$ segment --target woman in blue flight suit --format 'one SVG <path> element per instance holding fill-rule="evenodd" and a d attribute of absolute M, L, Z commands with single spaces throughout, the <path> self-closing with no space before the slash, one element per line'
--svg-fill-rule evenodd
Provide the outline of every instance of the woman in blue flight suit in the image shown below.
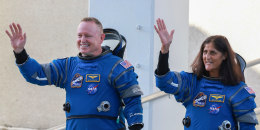
<path fill-rule="evenodd" d="M 202 44 L 199 52 L 192 65 L 192 73 L 184 72 L 185 71 L 177 72 L 170 71 L 168 64 L 169 48 L 173 39 L 174 29 L 169 34 L 162 19 L 157 19 L 157 23 L 154 27 L 160 38 L 162 44 L 157 69 L 155 70 L 156 86 L 161 90 L 167 93 L 173 94 L 175 97 L 177 102 L 181 102 L 186 109 L 186 114 L 183 120 L 184 128 L 185 130 L 189 130 L 193 129 L 198 130 L 232 129 L 250 130 L 254 130 L 255 126 L 258 122 L 254 109 L 257 107 L 254 101 L 255 95 L 254 91 L 244 83 L 244 77 L 241 71 L 239 63 L 227 39 L 223 36 L 217 35 L 208 37 Z"/>

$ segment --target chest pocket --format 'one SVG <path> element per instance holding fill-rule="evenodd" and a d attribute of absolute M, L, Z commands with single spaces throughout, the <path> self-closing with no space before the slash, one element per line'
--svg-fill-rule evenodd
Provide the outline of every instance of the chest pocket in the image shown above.
<path fill-rule="evenodd" d="M 213 93 L 222 93 L 224 88 L 223 84 L 219 81 L 209 80 L 204 80 L 201 85 L 203 86 L 200 88 L 201 93 L 202 92 L 204 92 L 208 94 Z"/>
<path fill-rule="evenodd" d="M 84 87 L 88 87 L 87 92 L 89 88 L 89 92 L 91 93 L 94 93 L 96 89 L 96 88 L 100 83 L 102 79 L 102 75 L 103 69 L 100 64 L 95 63 L 91 63 L 93 64 L 78 64 L 78 65 L 73 72 L 71 78 L 71 85 L 70 83 L 71 88 L 81 88 L 82 86 Z"/>
<path fill-rule="evenodd" d="M 103 70 L 103 68 L 101 67 L 102 66 L 96 63 L 92 63 L 94 64 L 80 64 L 78 65 L 73 73 L 74 74 L 78 73 L 83 76 L 84 76 L 84 80 L 86 77 L 86 75 L 95 74 L 101 74 Z"/>
<path fill-rule="evenodd" d="M 225 101 L 224 86 L 220 81 L 210 80 L 204 80 L 201 85 L 203 87 L 201 87 L 199 92 L 206 96 L 207 97 L 205 101 L 203 102 L 205 103 L 203 107 L 208 107 L 209 110 L 216 110 L 216 111 L 222 106 Z M 210 111 L 210 113 L 212 112 L 213 114 L 213 111 Z"/>

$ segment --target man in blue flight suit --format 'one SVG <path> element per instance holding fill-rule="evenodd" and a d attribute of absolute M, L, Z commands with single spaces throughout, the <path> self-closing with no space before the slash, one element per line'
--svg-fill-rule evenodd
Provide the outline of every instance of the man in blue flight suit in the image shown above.
<path fill-rule="evenodd" d="M 5 30 L 10 39 L 16 59 L 17 66 L 18 66 L 21 73 L 28 82 L 40 85 L 55 85 L 55 86 L 66 89 L 66 101 L 64 105 L 64 109 L 66 112 L 66 129 L 105 130 L 121 130 L 125 129 L 124 118 L 126 118 L 130 130 L 140 130 L 143 126 L 142 117 L 143 110 L 141 104 L 141 98 L 142 92 L 138 84 L 137 76 L 132 65 L 127 61 L 113 55 L 112 54 L 109 48 L 103 47 L 101 45 L 105 37 L 102 25 L 96 18 L 91 17 L 83 18 L 79 25 L 77 31 L 78 34 L 77 45 L 79 52 L 78 56 L 54 60 L 50 63 L 46 64 L 40 64 L 34 59 L 29 57 L 24 48 L 26 41 L 26 34 L 22 32 L 22 27 L 18 24 L 13 23 L 9 26 L 11 31 L 11 32 Z"/>

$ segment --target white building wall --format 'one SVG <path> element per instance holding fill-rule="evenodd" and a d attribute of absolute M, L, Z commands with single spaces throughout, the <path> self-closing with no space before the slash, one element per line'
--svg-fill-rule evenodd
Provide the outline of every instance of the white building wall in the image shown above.
<path fill-rule="evenodd" d="M 174 36 L 170 50 L 169 61 L 169 66 L 171 70 L 179 71 L 188 69 L 188 47 L 189 25 L 189 0 L 166 0 L 158 1 L 160 0 L 155 0 L 155 18 L 163 18 L 167 26 L 169 33 L 173 29 L 175 29 Z M 150 125 L 152 125 L 151 130 L 172 130 L 174 129 L 179 130 L 183 129 L 182 119 L 184 118 L 185 114 L 185 108 L 179 103 L 177 103 L 174 97 L 169 95 L 153 101 L 151 103 L 152 115 L 152 121 Z M 159 53 L 161 47 L 161 43 L 159 38 L 156 32 L 154 30 L 154 68 L 158 67 L 157 66 Z M 154 91 L 158 90 L 155 86 Z"/>
<path fill-rule="evenodd" d="M 44 129 L 65 123 L 65 114 L 62 106 L 65 101 L 65 91 L 59 88 L 55 88 L 54 86 L 38 86 L 27 83 L 20 73 L 15 63 L 15 59 L 12 50 L 8 36 L 5 34 L 5 30 L 9 28 L 9 24 L 13 22 L 21 24 L 23 30 L 27 35 L 27 43 L 25 47 L 29 55 L 37 60 L 41 63 L 46 63 L 50 62 L 54 59 L 77 55 L 78 51 L 76 45 L 77 34 L 76 30 L 80 20 L 88 15 L 88 0 L 72 0 L 68 1 L 60 0 L 0 0 L 0 53 L 1 57 L 0 78 L 0 126 L 20 127 Z"/>
<path fill-rule="evenodd" d="M 155 86 L 154 75 L 154 71 L 157 65 L 158 58 L 160 47 L 160 41 L 155 33 L 153 26 L 157 18 L 163 18 L 170 29 L 175 29 L 176 31 L 170 61 L 178 61 L 178 63 L 169 65 L 177 70 L 187 69 L 188 61 L 188 7 L 189 9 L 188 0 L 181 0 L 183 1 L 173 0 L 156 1 L 150 0 L 133 0 L 129 1 L 111 0 L 110 1 L 104 0 L 90 0 L 89 7 L 89 16 L 94 16 L 101 20 L 105 28 L 114 28 L 124 35 L 128 41 L 126 54 L 125 58 L 131 62 L 135 66 L 135 70 L 139 77 L 138 79 L 145 96 L 158 91 L 158 90 Z M 171 130 L 172 128 L 181 129 L 183 128 L 181 121 L 184 116 L 184 108 L 179 104 L 175 103 L 174 99 L 170 100 L 164 97 L 158 100 L 143 104 L 144 112 L 144 118 L 145 130 Z"/>
<path fill-rule="evenodd" d="M 125 37 L 127 41 L 127 45 L 125 55 L 125 59 L 135 66 L 135 71 L 138 75 L 139 84 L 141 88 L 144 93 L 144 96 L 152 92 L 153 86 L 152 77 L 153 79 L 153 29 L 154 5 L 153 0 L 141 0 L 143 1 L 137 0 L 125 1 L 119 0 L 89 0 L 89 16 L 95 17 L 99 19 L 103 24 L 104 28 L 113 28 L 117 30 Z M 145 128 L 148 130 L 151 116 L 150 108 L 149 104 L 143 105 L 144 111 L 144 120 Z"/>

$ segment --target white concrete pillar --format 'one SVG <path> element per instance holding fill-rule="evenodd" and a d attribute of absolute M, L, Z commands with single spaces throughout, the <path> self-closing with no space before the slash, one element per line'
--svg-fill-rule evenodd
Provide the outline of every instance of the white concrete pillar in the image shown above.
<path fill-rule="evenodd" d="M 160 49 L 160 42 L 157 35 L 154 30 L 153 26 L 156 18 L 160 17 L 165 19 L 165 21 L 169 28 L 175 28 L 176 32 L 174 35 L 174 44 L 171 50 L 171 58 L 170 62 L 173 61 L 170 66 L 178 70 L 187 68 L 188 56 L 188 0 L 146 0 L 89 0 L 89 16 L 95 17 L 100 20 L 105 28 L 113 28 L 119 31 L 127 40 L 127 46 L 125 54 L 125 58 L 133 64 L 135 68 L 135 72 L 139 75 L 138 81 L 144 93 L 143 97 L 153 93 L 159 90 L 155 87 L 154 74 L 154 70 L 157 65 L 158 54 Z M 181 104 L 177 104 L 173 97 L 171 100 L 160 98 L 161 99 L 143 104 L 144 112 L 144 123 L 145 125 L 144 130 L 162 130 L 183 129 L 181 121 L 184 116 L 184 113 L 180 116 L 175 116 L 178 109 L 178 115 L 184 112 L 184 108 L 181 107 Z"/>

